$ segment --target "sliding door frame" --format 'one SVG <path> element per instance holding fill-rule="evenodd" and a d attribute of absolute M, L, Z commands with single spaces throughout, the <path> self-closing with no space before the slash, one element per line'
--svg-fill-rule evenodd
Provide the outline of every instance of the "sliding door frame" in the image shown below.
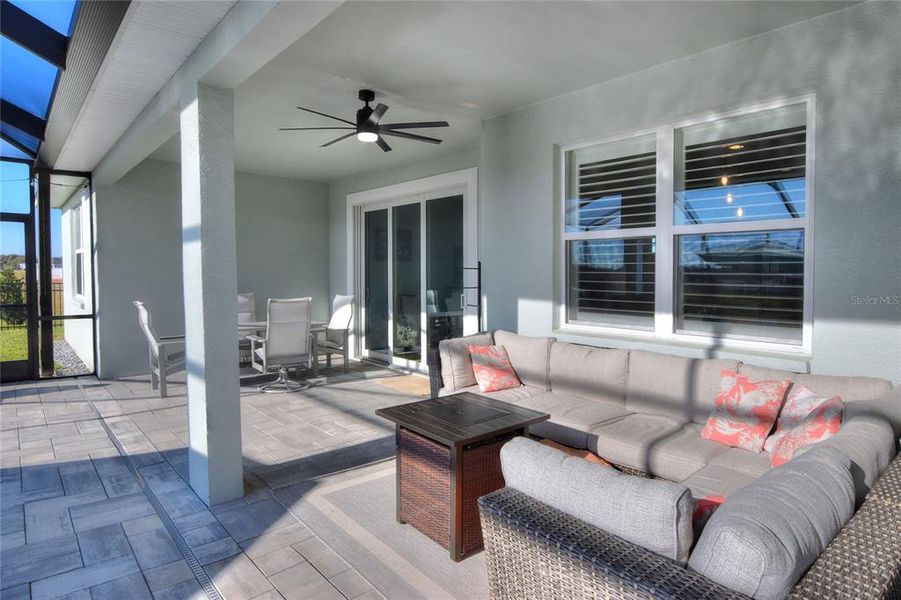
<path fill-rule="evenodd" d="M 388 209 L 388 308 L 389 312 L 388 327 L 389 363 L 413 370 L 426 370 L 428 338 L 426 295 L 427 272 L 426 207 L 428 201 L 458 195 L 463 197 L 464 221 L 463 230 L 464 266 L 478 265 L 478 168 L 471 168 L 347 195 L 347 291 L 356 297 L 356 317 L 352 326 L 350 340 L 351 356 L 355 358 L 370 357 L 365 348 L 365 232 L 364 213 L 373 210 Z M 420 346 L 422 350 L 421 361 L 394 358 L 394 269 L 393 208 L 416 203 L 420 204 Z M 465 334 L 475 333 L 482 328 L 476 309 L 482 299 L 474 297 L 475 290 L 463 290 L 466 297 L 463 324 Z M 465 279 L 475 277 L 468 271 L 464 271 L 464 288 L 470 285 Z"/>

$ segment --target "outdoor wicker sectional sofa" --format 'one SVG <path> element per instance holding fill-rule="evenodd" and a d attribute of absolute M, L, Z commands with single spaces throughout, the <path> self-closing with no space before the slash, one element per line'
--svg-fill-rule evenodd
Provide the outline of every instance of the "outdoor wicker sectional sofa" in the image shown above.
<path fill-rule="evenodd" d="M 733 369 L 755 380 L 786 377 L 823 395 L 840 395 L 845 403 L 842 428 L 834 437 L 815 445 L 847 462 L 851 517 L 835 536 L 821 541 L 826 548 L 791 590 L 792 598 L 901 598 L 901 457 L 897 457 L 901 428 L 901 388 L 878 378 L 799 374 L 774 370 L 726 359 L 693 359 L 644 351 L 597 348 L 497 331 L 442 342 L 430 356 L 430 374 L 433 396 L 465 391 L 480 393 L 472 375 L 468 345 L 503 345 L 523 386 L 483 395 L 551 414 L 550 420 L 533 427 L 530 434 L 574 447 L 588 449 L 615 464 L 623 473 L 679 483 L 697 497 L 725 495 L 727 506 L 734 493 L 755 482 L 774 478 L 769 455 L 729 447 L 700 437 L 700 432 L 714 404 L 722 369 Z M 744 596 L 698 573 L 681 561 L 663 556 L 573 516 L 572 510 L 560 510 L 511 485 L 480 499 L 491 596 L 496 598 L 673 597 L 735 598 Z M 812 481 L 825 470 L 810 466 Z"/>

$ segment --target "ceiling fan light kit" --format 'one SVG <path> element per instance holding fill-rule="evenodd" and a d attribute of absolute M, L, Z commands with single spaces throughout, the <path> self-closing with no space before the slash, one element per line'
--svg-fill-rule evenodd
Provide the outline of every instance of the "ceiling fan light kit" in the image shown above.
<path fill-rule="evenodd" d="M 410 129 L 449 127 L 447 121 L 416 122 L 385 124 L 379 123 L 382 117 L 388 109 L 386 105 L 379 103 L 374 109 L 368 105 L 375 100 L 375 93 L 371 90 L 363 89 L 358 91 L 358 98 L 366 105 L 357 110 L 355 122 L 325 113 L 302 107 L 296 107 L 300 110 L 332 119 L 350 125 L 337 127 L 297 127 L 281 128 L 280 131 L 337 130 L 351 131 L 320 146 L 326 147 L 355 135 L 358 141 L 369 143 L 376 143 L 385 153 L 392 150 L 385 140 L 383 136 L 390 136 L 435 144 L 440 144 L 442 140 L 431 137 L 409 133 L 399 130 Z"/>

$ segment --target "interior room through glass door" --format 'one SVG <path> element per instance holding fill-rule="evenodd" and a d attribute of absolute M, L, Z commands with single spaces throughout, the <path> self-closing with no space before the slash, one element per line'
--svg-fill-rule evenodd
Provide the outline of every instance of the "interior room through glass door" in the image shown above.
<path fill-rule="evenodd" d="M 393 346 L 393 356 L 402 361 L 420 362 L 422 356 L 421 263 L 421 241 L 420 202 L 392 207 L 393 233 L 393 313 L 392 317 L 394 333 Z"/>
<path fill-rule="evenodd" d="M 426 287 L 427 339 L 430 351 L 438 346 L 440 340 L 464 336 L 464 314 L 467 302 L 464 290 L 464 206 L 462 195 L 455 195 L 426 201 L 426 246 L 427 250 Z"/>
<path fill-rule="evenodd" d="M 388 267 L 388 209 L 369 210 L 364 213 L 364 290 L 362 322 L 363 344 L 363 356 L 388 361 L 390 356 L 388 333 L 389 324 Z"/>

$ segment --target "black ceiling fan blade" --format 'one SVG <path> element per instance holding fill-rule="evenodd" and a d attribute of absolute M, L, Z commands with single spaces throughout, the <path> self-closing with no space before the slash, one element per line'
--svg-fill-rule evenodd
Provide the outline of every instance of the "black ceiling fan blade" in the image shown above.
<path fill-rule="evenodd" d="M 421 128 L 426 128 L 449 127 L 449 123 L 445 121 L 434 121 L 430 122 L 420 122 L 398 123 L 380 125 L 382 127 L 388 129 L 398 129 Z"/>
<path fill-rule="evenodd" d="M 355 131 L 337 138 L 330 141 L 326 143 L 321 145 L 320 147 L 326 147 L 348 138 L 355 135 Z"/>
<path fill-rule="evenodd" d="M 367 124 L 374 126 L 378 125 L 381 118 L 388 109 L 386 105 L 379 103 L 371 113 L 367 120 Z"/>
<path fill-rule="evenodd" d="M 287 127 L 285 128 L 279 128 L 279 131 L 294 131 L 317 130 L 355 130 L 355 127 Z"/>
<path fill-rule="evenodd" d="M 407 133 L 398 131 L 384 130 L 380 128 L 379 133 L 381 135 L 388 135 L 419 141 L 435 144 L 440 144 L 442 140 L 435 138 Z"/>
<path fill-rule="evenodd" d="M 392 150 L 392 149 L 382 137 L 381 136 L 377 139 L 376 143 L 384 152 L 388 152 Z"/>
<path fill-rule="evenodd" d="M 297 108 L 304 111 L 322 116 L 343 122 L 356 127 L 356 123 L 342 118 L 324 113 L 314 110 L 298 106 Z"/>

